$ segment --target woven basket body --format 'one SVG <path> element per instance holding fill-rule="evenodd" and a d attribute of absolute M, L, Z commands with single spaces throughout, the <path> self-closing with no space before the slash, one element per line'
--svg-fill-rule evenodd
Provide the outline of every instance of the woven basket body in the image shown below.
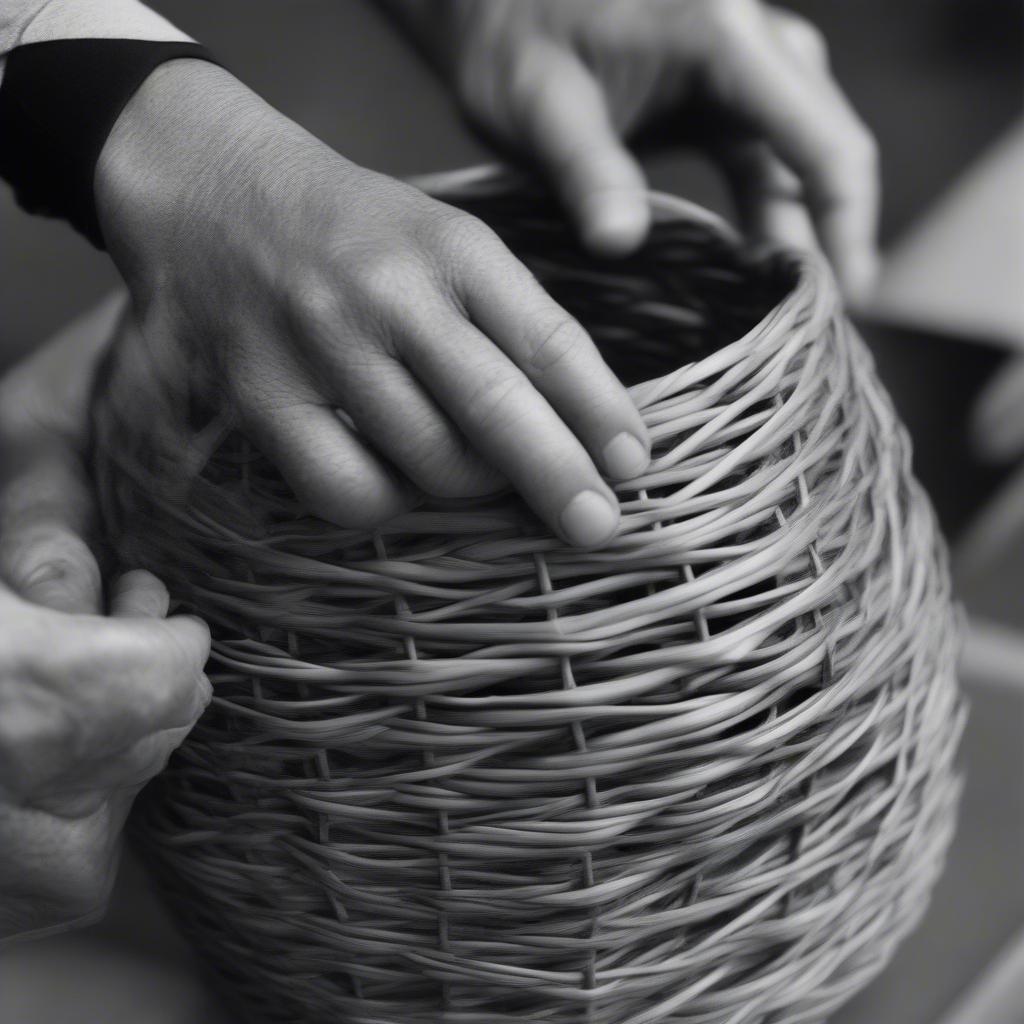
<path fill-rule="evenodd" d="M 373 533 L 342 529 L 305 516 L 272 466 L 208 408 L 127 328 L 107 368 L 110 396 L 96 405 L 96 465 L 107 526 L 123 562 L 150 568 L 214 628 L 213 705 L 136 810 L 134 829 L 184 928 L 245 1020 L 374 1024 L 543 1022 L 553 1024 L 749 1024 L 821 1020 L 874 976 L 922 913 L 950 837 L 958 784 L 952 760 L 963 715 L 954 680 L 955 631 L 943 553 L 929 505 L 910 473 L 908 443 L 861 342 L 841 315 L 828 272 L 815 261 L 777 252 L 752 256 L 709 217 L 663 200 L 654 239 L 637 258 L 611 264 L 585 258 L 548 201 L 463 179 L 449 196 L 485 218 L 595 337 L 612 366 L 630 381 L 656 446 L 645 476 L 617 487 L 624 508 L 620 534 L 600 552 L 570 550 L 551 537 L 514 496 L 425 504 Z M 139 367 L 147 358 L 156 393 L 139 400 Z"/>

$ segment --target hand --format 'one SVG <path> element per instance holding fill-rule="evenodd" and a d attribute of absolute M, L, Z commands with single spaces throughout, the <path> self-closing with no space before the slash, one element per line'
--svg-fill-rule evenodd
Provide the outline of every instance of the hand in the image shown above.
<path fill-rule="evenodd" d="M 209 647 L 207 627 L 190 617 L 166 618 L 168 599 L 166 589 L 147 572 L 129 572 L 112 586 L 109 617 L 100 615 L 103 599 L 98 566 L 84 539 L 93 510 L 80 454 L 92 368 L 117 311 L 111 303 L 79 322 L 0 381 L 0 774 L 0 940 L 85 924 L 101 915 L 115 870 L 121 828 L 136 793 L 160 768 L 191 727 L 211 695 L 203 670 Z"/>
<path fill-rule="evenodd" d="M 688 103 L 703 107 L 722 123 L 722 140 L 716 149 L 734 189 L 740 214 L 751 234 L 808 246 L 814 237 L 804 209 L 811 212 L 818 237 L 848 295 L 858 295 L 868 287 L 875 272 L 875 231 L 878 201 L 877 157 L 873 140 L 828 72 L 825 43 L 816 28 L 794 14 L 750 0 L 447 0 L 387 0 L 434 56 L 469 114 L 485 129 L 534 158 L 547 170 L 590 247 L 612 255 L 631 251 L 643 240 L 650 224 L 643 171 L 621 141 L 649 120 Z"/>
<path fill-rule="evenodd" d="M 638 475 L 649 462 L 649 441 L 643 421 L 625 389 L 602 360 L 591 340 L 482 223 L 405 185 L 355 166 L 279 114 L 218 67 L 181 60 L 158 68 L 131 101 L 109 138 L 97 168 L 98 211 L 111 253 L 130 287 L 142 334 L 152 349 L 209 356 L 244 426 L 311 510 L 341 525 L 372 527 L 409 506 L 409 481 L 433 496 L 469 496 L 487 493 L 511 481 L 543 520 L 572 544 L 597 545 L 609 540 L 619 522 L 618 502 L 599 471 L 617 478 Z"/>

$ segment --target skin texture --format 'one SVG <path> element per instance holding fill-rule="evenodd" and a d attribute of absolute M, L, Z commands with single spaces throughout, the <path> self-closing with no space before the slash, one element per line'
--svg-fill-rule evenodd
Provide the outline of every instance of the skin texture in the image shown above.
<path fill-rule="evenodd" d="M 590 339 L 481 222 L 392 179 L 353 165 L 285 118 L 222 70 L 200 62 L 176 61 L 159 68 L 130 103 L 107 143 L 97 171 L 98 210 L 111 253 L 128 284 L 141 328 L 152 348 L 210 360 L 243 424 L 314 512 L 341 525 L 372 527 L 410 505 L 418 490 L 447 497 L 479 495 L 511 483 L 548 525 L 572 544 L 597 545 L 609 539 L 618 524 L 618 504 L 601 475 L 636 475 L 650 460 L 646 429 L 628 393 L 604 363 Z M 622 444 L 607 446 L 621 435 L 632 438 L 633 460 L 621 458 Z"/>
<path fill-rule="evenodd" d="M 652 119 L 677 123 L 680 137 L 685 133 L 686 114 L 700 113 L 717 125 L 711 149 L 731 184 L 743 225 L 752 236 L 824 248 L 849 299 L 858 300 L 870 286 L 876 267 L 875 234 L 879 196 L 876 146 L 829 72 L 825 40 L 813 25 L 792 13 L 750 0 L 557 0 L 391 0 L 385 3 L 431 56 L 473 120 L 487 132 L 541 165 L 561 194 L 587 244 L 613 256 L 639 246 L 649 227 L 643 171 L 623 141 Z"/>
<path fill-rule="evenodd" d="M 98 565 L 86 542 L 92 506 L 79 451 L 92 364 L 99 350 L 90 328 L 109 318 L 104 310 L 55 339 L 0 382 L 0 834 L 0 939 L 64 928 L 100 917 L 113 879 L 123 821 L 138 790 L 161 769 L 208 702 L 212 691 L 202 671 L 210 647 L 207 627 L 192 617 L 168 617 L 168 593 L 148 572 L 131 572 L 114 581 L 105 598 Z"/>
<path fill-rule="evenodd" d="M 239 418 L 313 511 L 343 525 L 373 527 L 427 494 L 469 497 L 510 485 L 570 544 L 599 547 L 614 535 L 620 512 L 605 479 L 638 476 L 649 461 L 649 440 L 636 408 L 583 332 L 481 222 L 346 160 L 278 113 L 220 68 L 192 60 L 159 67 L 127 105 L 101 153 L 95 184 L 100 222 L 146 340 L 170 364 L 207 360 Z M 430 52 L 473 119 L 506 144 L 520 149 L 547 170 L 588 246 L 611 257 L 639 246 L 649 227 L 642 172 L 622 141 L 648 120 L 687 104 L 705 107 L 723 127 L 713 151 L 733 185 L 743 221 L 752 235 L 823 246 L 849 296 L 863 291 L 873 272 L 877 179 L 875 147 L 829 75 L 821 37 L 805 22 L 749 0 L 438 0 L 429 4 L 394 0 L 389 5 Z M 100 915 L 115 869 L 120 830 L 133 798 L 189 730 L 211 695 L 202 671 L 210 639 L 202 623 L 168 615 L 167 593 L 148 573 L 130 573 L 103 594 L 99 569 L 87 542 L 93 511 L 81 457 L 88 381 L 117 316 L 109 306 L 57 338 L 0 383 L 0 937 L 70 926 Z"/>

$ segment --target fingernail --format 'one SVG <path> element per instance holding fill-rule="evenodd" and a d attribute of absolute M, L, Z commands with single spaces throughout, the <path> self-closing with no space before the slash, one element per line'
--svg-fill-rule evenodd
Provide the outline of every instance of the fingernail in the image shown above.
<path fill-rule="evenodd" d="M 632 479 L 641 474 L 649 464 L 649 455 L 644 445 L 633 435 L 627 432 L 621 432 L 608 442 L 603 451 L 604 461 L 606 472 L 615 479 L 620 480 Z"/>
<path fill-rule="evenodd" d="M 570 543 L 576 546 L 587 547 L 599 545 L 610 538 L 614 532 L 618 521 L 616 512 L 605 498 L 593 490 L 586 490 L 576 495 L 563 509 L 560 516 L 560 523 L 562 531 Z"/>

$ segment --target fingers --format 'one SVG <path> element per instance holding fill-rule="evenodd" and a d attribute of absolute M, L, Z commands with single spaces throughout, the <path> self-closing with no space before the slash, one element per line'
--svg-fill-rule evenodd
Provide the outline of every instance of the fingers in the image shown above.
<path fill-rule="evenodd" d="M 103 594 L 97 564 L 84 539 L 93 521 L 93 500 L 79 451 L 86 440 L 86 410 L 94 367 L 109 338 L 109 331 L 123 304 L 123 296 L 113 296 L 72 323 L 0 381 L 0 575 L 18 594 L 33 603 L 64 612 L 99 613 Z"/>
<path fill-rule="evenodd" d="M 717 156 L 731 188 L 740 222 L 746 234 L 753 240 L 775 242 L 806 250 L 818 250 L 819 246 L 808 211 L 803 201 L 803 192 L 798 179 L 771 151 L 765 143 L 756 141 L 736 142 L 719 149 Z"/>
<path fill-rule="evenodd" d="M 82 749 L 120 749 L 151 733 L 192 725 L 212 695 L 203 670 L 211 647 L 208 627 L 197 618 L 181 615 L 166 619 L 141 618 L 145 604 L 151 611 L 162 596 L 152 582 L 142 576 L 122 588 L 120 617 L 103 621 L 76 619 L 74 629 L 65 624 L 66 648 L 47 666 L 66 672 L 59 688 L 63 694 L 73 696 L 79 709 L 90 711 L 90 720 L 83 727 L 94 733 Z"/>
<path fill-rule="evenodd" d="M 0 542 L 0 574 L 13 590 L 30 603 L 57 611 L 86 614 L 99 614 L 102 602 L 102 583 L 98 564 L 84 540 L 58 522 L 29 522 L 22 519 L 6 529 Z"/>
<path fill-rule="evenodd" d="M 339 399 L 330 381 L 309 382 L 305 368 L 292 363 L 282 352 L 269 347 L 235 374 L 234 390 L 247 433 L 285 477 L 301 504 L 318 517 L 345 527 L 370 528 L 406 510 L 414 497 L 393 471 L 364 442 L 331 404 Z M 248 378 L 250 372 L 258 373 L 260 377 Z"/>
<path fill-rule="evenodd" d="M 84 538 L 90 526 L 93 513 L 92 497 L 78 453 L 70 440 L 41 426 L 15 425 L 8 419 L 9 409 L 0 414 L 0 560 L 0 575 L 12 589 L 30 602 L 59 611 L 90 614 L 101 611 L 102 589 L 98 565 Z"/>
<path fill-rule="evenodd" d="M 420 489 L 427 494 L 444 497 L 466 497 L 493 493 L 508 484 L 500 472 L 482 459 L 456 425 L 401 363 L 386 356 L 369 364 L 363 361 L 348 366 L 334 365 L 328 371 L 335 382 L 344 407 L 351 416 L 362 435 Z M 334 346 L 326 352 L 336 354 L 339 346 Z"/>
<path fill-rule="evenodd" d="M 192 726 L 212 696 L 202 669 L 209 654 L 209 632 L 201 621 L 183 615 L 166 620 L 131 618 L 105 619 L 88 616 L 54 616 L 34 610 L 18 613 L 23 620 L 13 635 L 0 672 L 0 779 L 6 791 L 22 802 L 31 802 L 35 795 L 62 790 L 62 782 L 73 782 L 69 789 L 88 789 L 89 772 L 106 759 L 113 765 L 121 752 L 151 735 Z M 138 611 L 144 602 L 152 610 L 160 594 L 144 573 L 125 584 L 119 601 Z"/>
<path fill-rule="evenodd" d="M 643 172 L 623 143 L 612 122 L 602 87 L 581 60 L 569 49 L 539 40 L 520 57 L 511 89 L 513 115 L 537 159 L 547 171 L 579 227 L 585 244 L 596 252 L 611 256 L 629 253 L 643 241 L 650 227 L 650 215 Z"/>
<path fill-rule="evenodd" d="M 122 575 L 113 583 L 110 604 L 110 615 L 115 618 L 125 618 L 162 619 L 166 616 L 169 605 L 169 595 L 163 583 L 149 572 L 142 570 L 134 570 Z"/>
<path fill-rule="evenodd" d="M 346 527 L 371 528 L 409 508 L 411 497 L 396 476 L 359 438 L 334 409 L 321 405 L 303 404 L 271 412 L 267 418 L 257 413 L 250 422 L 256 442 L 281 471 L 303 505 L 321 518 Z"/>
<path fill-rule="evenodd" d="M 107 752 L 89 762 L 77 766 L 67 776 L 51 780 L 32 796 L 32 805 L 63 817 L 80 817 L 95 811 L 101 803 L 110 799 L 112 793 L 123 794 L 133 798 L 142 787 L 165 768 L 171 755 L 183 742 L 191 730 L 191 725 L 162 731 L 147 736 L 120 752 Z"/>
<path fill-rule="evenodd" d="M 289 443 L 286 432 L 295 428 L 296 399 L 338 403 L 359 433 L 335 421 L 330 451 L 347 453 L 350 478 L 333 488 L 351 497 L 361 487 L 350 522 L 370 527 L 401 509 L 387 504 L 395 478 L 377 467 L 393 465 L 428 493 L 454 496 L 485 493 L 509 481 L 551 527 L 570 543 L 591 546 L 605 543 L 618 527 L 618 504 L 600 472 L 621 479 L 638 475 L 649 463 L 649 441 L 640 413 L 583 330 L 549 296 L 481 222 L 432 202 L 429 219 L 419 223 L 417 234 L 426 251 L 365 257 L 354 279 L 359 303 L 339 304 L 328 288 L 308 299 L 293 325 L 311 380 L 309 393 L 289 384 L 292 402 L 264 429 L 262 447 L 286 472 L 290 461 L 316 459 L 317 443 L 297 434 Z M 300 478 L 291 480 L 306 500 L 326 500 Z M 364 490 L 376 472 L 381 483 L 371 494 Z M 318 472 L 312 483 L 322 487 L 327 474 Z"/>
<path fill-rule="evenodd" d="M 762 136 L 799 178 L 820 240 L 846 293 L 859 298 L 870 286 L 876 270 L 875 238 L 879 200 L 877 153 L 873 139 L 825 69 L 813 68 L 809 56 L 795 57 L 798 46 L 806 47 L 809 29 L 801 29 L 803 44 L 794 44 L 793 27 L 780 29 L 779 19 L 760 15 L 758 6 L 729 4 L 720 9 L 731 13 L 720 21 L 715 44 L 702 53 L 702 75 L 713 95 Z"/>
<path fill-rule="evenodd" d="M 473 321 L 516 365 L 583 444 L 597 467 L 614 480 L 636 478 L 650 462 L 650 440 L 644 421 L 625 387 L 604 361 L 588 333 L 553 300 L 524 266 L 504 252 L 498 258 L 477 261 L 463 273 L 459 293 Z"/>
<path fill-rule="evenodd" d="M 602 545 L 615 533 L 619 519 L 618 503 L 596 469 L 583 446 L 526 377 L 491 341 L 453 311 L 446 317 L 436 316 L 428 331 L 419 325 L 420 336 L 411 338 L 405 352 L 411 368 L 487 462 L 497 467 L 545 522 L 571 544 L 583 546 Z"/>

